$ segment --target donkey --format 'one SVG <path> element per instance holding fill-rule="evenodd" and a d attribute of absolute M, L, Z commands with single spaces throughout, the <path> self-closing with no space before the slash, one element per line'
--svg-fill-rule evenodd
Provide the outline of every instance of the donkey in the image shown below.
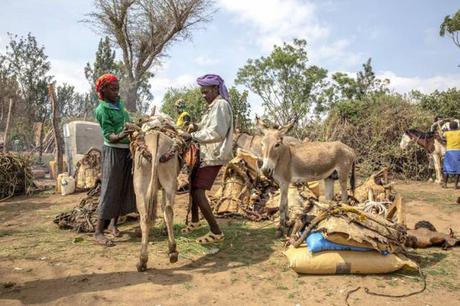
<path fill-rule="evenodd" d="M 425 132 L 414 129 L 406 130 L 402 136 L 400 143 L 400 149 L 405 150 L 409 144 L 409 143 L 413 142 L 425 150 L 425 151 L 432 159 L 435 168 L 435 172 L 436 178 L 435 183 L 442 183 L 442 169 L 441 165 L 442 159 L 446 151 L 445 146 L 441 143 L 441 139 L 437 132 Z"/>
<path fill-rule="evenodd" d="M 280 212 L 280 223 L 277 232 L 277 237 L 285 233 L 288 210 L 287 198 L 289 185 L 292 182 L 300 181 L 325 180 L 326 200 L 331 201 L 334 195 L 334 180 L 331 175 L 336 173 L 341 187 L 341 201 L 348 202 L 347 182 L 348 176 L 351 173 L 350 183 L 353 194 L 355 187 L 355 165 L 356 155 L 353 149 L 340 142 L 304 142 L 290 145 L 283 143 L 283 136 L 292 128 L 293 123 L 289 124 L 278 129 L 267 128 L 259 119 L 256 124 L 261 128 L 264 135 L 262 139 L 262 155 L 263 161 L 261 169 L 262 173 L 268 177 L 272 177 L 280 186 L 280 200 L 279 204 Z"/>
<path fill-rule="evenodd" d="M 159 189 L 162 189 L 161 203 L 168 235 L 169 259 L 172 264 L 178 261 L 178 255 L 173 228 L 173 219 L 174 215 L 173 208 L 175 200 L 176 188 L 177 183 L 176 179 L 180 169 L 178 153 L 170 150 L 173 146 L 174 142 L 171 138 L 160 132 L 155 130 L 147 131 L 144 136 L 140 138 L 140 146 L 136 149 L 134 154 L 133 177 L 134 189 L 136 196 L 136 203 L 140 218 L 140 224 L 142 235 L 141 247 L 139 261 L 137 264 L 137 270 L 141 272 L 146 270 L 148 258 L 148 246 L 150 229 L 154 222 L 156 217 L 157 207 L 157 194 Z M 170 155 L 168 160 L 160 162 L 160 157 L 164 156 L 168 153 Z"/>

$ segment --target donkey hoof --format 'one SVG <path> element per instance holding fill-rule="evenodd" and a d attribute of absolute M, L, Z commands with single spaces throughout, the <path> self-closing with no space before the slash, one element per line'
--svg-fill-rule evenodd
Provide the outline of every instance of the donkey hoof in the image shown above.
<path fill-rule="evenodd" d="M 169 259 L 170 263 L 176 263 L 178 260 L 178 252 L 173 252 L 169 254 Z"/>
<path fill-rule="evenodd" d="M 138 264 L 137 262 L 136 268 L 137 266 L 137 271 L 140 272 L 145 272 L 147 270 L 147 266 L 146 263 L 143 263 L 139 262 Z"/>

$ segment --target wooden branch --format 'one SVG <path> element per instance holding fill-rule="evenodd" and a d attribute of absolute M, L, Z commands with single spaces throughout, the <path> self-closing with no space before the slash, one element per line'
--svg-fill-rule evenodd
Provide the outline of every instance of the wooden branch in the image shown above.
<path fill-rule="evenodd" d="M 11 97 L 9 101 L 9 107 L 8 109 L 7 120 L 4 135 L 4 141 L 3 152 L 6 153 L 8 152 L 8 145 L 9 141 L 8 141 L 10 125 L 11 123 L 11 117 L 13 104 L 13 100 Z"/>
<path fill-rule="evenodd" d="M 62 149 L 63 145 L 63 141 L 61 133 L 59 126 L 58 106 L 58 102 L 56 96 L 55 90 L 53 84 L 49 84 L 48 89 L 48 93 L 50 98 L 52 110 L 52 122 L 54 134 L 55 141 L 56 157 L 56 163 L 57 167 L 56 175 L 61 174 L 64 168 L 63 163 L 63 154 Z"/>

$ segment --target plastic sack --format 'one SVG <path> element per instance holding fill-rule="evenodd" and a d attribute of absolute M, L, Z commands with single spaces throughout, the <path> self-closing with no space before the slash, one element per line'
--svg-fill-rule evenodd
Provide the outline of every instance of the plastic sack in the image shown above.
<path fill-rule="evenodd" d="M 311 232 L 305 240 L 308 248 L 312 253 L 315 253 L 323 251 L 333 250 L 346 251 L 344 250 L 353 251 L 370 251 L 374 250 L 370 248 L 353 246 L 340 244 L 332 242 L 325 238 L 321 232 Z"/>
<path fill-rule="evenodd" d="M 411 269 L 417 269 L 417 264 L 401 255 L 389 254 L 384 256 L 375 251 L 364 252 L 346 251 L 326 251 L 315 253 L 310 253 L 306 247 L 302 247 L 296 248 L 292 247 L 283 253 L 287 256 L 289 263 L 289 267 L 298 273 L 307 274 L 375 274 L 390 273 L 398 270 L 404 267 Z"/>
<path fill-rule="evenodd" d="M 73 177 L 66 175 L 62 176 L 61 176 L 59 180 L 60 181 L 61 193 L 63 196 L 71 194 L 75 192 L 75 180 Z"/>

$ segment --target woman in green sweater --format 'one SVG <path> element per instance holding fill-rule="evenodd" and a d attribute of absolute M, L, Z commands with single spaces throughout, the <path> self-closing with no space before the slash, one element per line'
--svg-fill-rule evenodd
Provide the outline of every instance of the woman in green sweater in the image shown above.
<path fill-rule="evenodd" d="M 117 77 L 112 74 L 105 74 L 96 80 L 96 90 L 99 96 L 99 104 L 95 112 L 96 118 L 100 125 L 104 139 L 104 144 L 102 152 L 102 169 L 101 192 L 98 210 L 98 220 L 95 232 L 95 240 L 102 245 L 111 246 L 115 244 L 104 235 L 104 230 L 109 224 L 111 219 L 112 234 L 116 237 L 120 235 L 116 225 L 118 217 L 132 212 L 136 211 L 132 174 L 132 161 L 129 148 L 129 140 L 124 129 L 124 124 L 129 121 L 129 115 L 125 108 L 124 103 L 120 100 L 119 93 L 119 83 Z"/>

